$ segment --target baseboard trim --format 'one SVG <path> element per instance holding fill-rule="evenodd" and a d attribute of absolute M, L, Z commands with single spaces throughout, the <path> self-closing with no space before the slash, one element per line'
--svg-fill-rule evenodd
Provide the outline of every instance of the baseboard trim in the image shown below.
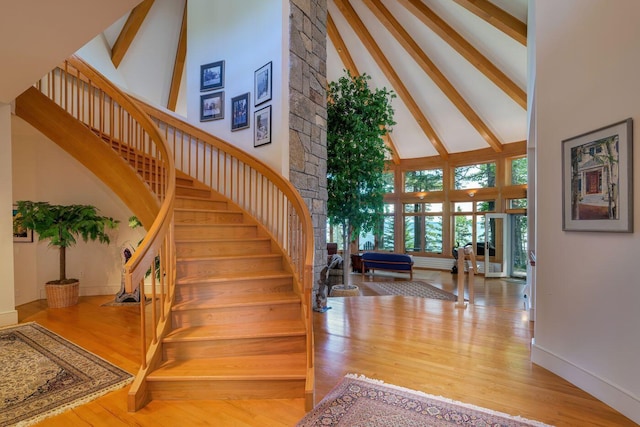
<path fill-rule="evenodd" d="M 541 346 L 537 345 L 533 341 L 532 346 L 531 358 L 532 362 L 548 370 L 565 379 L 613 408 L 635 422 L 640 424 L 640 398 L 591 372 L 588 371 L 557 355 Z"/>
<path fill-rule="evenodd" d="M 10 310 L 12 311 L 8 311 L 0 313 L 0 326 L 4 326 L 13 325 L 18 323 L 18 314 L 17 310 Z"/>

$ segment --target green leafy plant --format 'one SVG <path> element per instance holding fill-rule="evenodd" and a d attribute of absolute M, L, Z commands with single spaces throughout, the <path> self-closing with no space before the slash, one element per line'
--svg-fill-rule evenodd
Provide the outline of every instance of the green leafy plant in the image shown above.
<path fill-rule="evenodd" d="M 17 201 L 16 225 L 35 231 L 38 235 L 40 241 L 49 240 L 49 245 L 59 249 L 59 279 L 47 283 L 50 284 L 63 284 L 77 281 L 77 279 L 66 279 L 66 248 L 74 246 L 79 238 L 86 242 L 95 240 L 107 244 L 111 241 L 106 230 L 116 228 L 119 222 L 110 217 L 99 215 L 97 208 L 89 205 L 52 205 L 47 202 Z"/>
<path fill-rule="evenodd" d="M 385 88 L 372 90 L 368 84 L 370 75 L 352 76 L 348 71 L 338 81 L 329 83 L 327 106 L 327 178 L 328 200 L 327 210 L 329 219 L 332 225 L 341 225 L 343 230 L 345 267 L 344 272 L 344 285 L 348 284 L 348 262 L 350 258 L 349 245 L 360 232 L 372 230 L 381 223 L 385 182 L 384 174 L 386 156 L 389 151 L 382 138 L 394 124 L 391 101 L 395 94 Z"/>

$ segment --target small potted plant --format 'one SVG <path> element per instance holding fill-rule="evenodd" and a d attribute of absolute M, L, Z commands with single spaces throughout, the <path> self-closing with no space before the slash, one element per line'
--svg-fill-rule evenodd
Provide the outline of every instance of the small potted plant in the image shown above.
<path fill-rule="evenodd" d="M 78 302 L 79 288 L 79 279 L 66 278 L 66 248 L 75 245 L 78 237 L 85 241 L 97 241 L 108 244 L 110 240 L 106 230 L 116 228 L 119 222 L 110 217 L 99 215 L 97 208 L 90 205 L 52 205 L 47 202 L 17 201 L 17 214 L 15 220 L 18 225 L 36 232 L 40 241 L 49 239 L 49 246 L 59 248 L 59 279 L 47 282 L 45 286 L 49 308 L 58 308 L 74 305 Z"/>

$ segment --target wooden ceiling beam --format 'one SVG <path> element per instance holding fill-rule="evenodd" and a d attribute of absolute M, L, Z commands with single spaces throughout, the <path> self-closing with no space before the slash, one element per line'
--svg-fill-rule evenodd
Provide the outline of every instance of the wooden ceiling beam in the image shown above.
<path fill-rule="evenodd" d="M 526 92 L 518 86 L 476 49 L 465 39 L 420 0 L 400 0 L 398 1 L 426 25 L 480 71 L 497 86 L 516 102 L 521 107 L 526 110 L 527 106 L 527 99 Z"/>
<path fill-rule="evenodd" d="M 145 0 L 134 8 L 131 12 L 128 18 L 112 48 L 111 57 L 113 64 L 117 68 L 126 54 L 136 35 L 154 2 L 154 0 Z"/>
<path fill-rule="evenodd" d="M 365 3 L 378 19 L 406 50 L 430 78 L 440 89 L 493 149 L 497 152 L 503 151 L 502 144 L 471 106 L 467 102 L 446 77 L 430 59 L 417 43 L 394 17 L 388 9 L 384 6 L 380 0 L 364 0 Z"/>
<path fill-rule="evenodd" d="M 187 0 L 185 2 L 180 33 L 178 43 L 172 76 L 167 106 L 168 109 L 175 112 L 178 97 L 185 66 L 187 47 Z"/>
<path fill-rule="evenodd" d="M 433 146 L 443 159 L 447 159 L 449 155 L 444 145 L 408 90 L 394 69 L 391 64 L 373 38 L 351 5 L 347 0 L 333 0 L 336 5 L 360 39 L 369 53 L 374 59 L 391 84 L 394 90 L 407 107 Z"/>
<path fill-rule="evenodd" d="M 527 44 L 527 24 L 519 20 L 494 4 L 487 0 L 453 0 L 458 4 L 492 25 L 526 47 Z"/>
<path fill-rule="evenodd" d="M 340 58 L 343 64 L 352 76 L 360 75 L 358 69 L 353 59 L 332 18 L 330 14 L 327 15 L 327 33 L 331 42 L 337 51 Z M 399 164 L 400 160 L 395 144 L 388 133 L 382 138 L 391 151 L 392 160 L 394 164 Z"/>

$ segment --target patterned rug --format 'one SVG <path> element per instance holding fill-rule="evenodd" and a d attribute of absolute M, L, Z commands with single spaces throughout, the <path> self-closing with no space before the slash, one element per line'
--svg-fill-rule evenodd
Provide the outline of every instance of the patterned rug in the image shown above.
<path fill-rule="evenodd" d="M 297 427 L 319 426 L 366 427 L 401 426 L 422 427 L 460 426 L 489 427 L 522 427 L 526 426 L 549 427 L 545 424 L 474 406 L 392 385 L 385 384 L 380 381 L 350 374 L 345 377 L 321 402 L 298 423 Z"/>
<path fill-rule="evenodd" d="M 134 380 L 131 374 L 66 340 L 36 323 L 26 323 L 0 330 L 0 375 L 2 379 L 0 390 L 0 426 L 26 426 L 94 399 L 108 392 L 122 387 Z"/>
<path fill-rule="evenodd" d="M 363 284 L 382 295 L 396 295 L 411 296 L 444 300 L 451 301 L 456 301 L 458 296 L 440 289 L 425 282 L 421 281 L 382 281 L 380 282 L 363 282 Z"/>

